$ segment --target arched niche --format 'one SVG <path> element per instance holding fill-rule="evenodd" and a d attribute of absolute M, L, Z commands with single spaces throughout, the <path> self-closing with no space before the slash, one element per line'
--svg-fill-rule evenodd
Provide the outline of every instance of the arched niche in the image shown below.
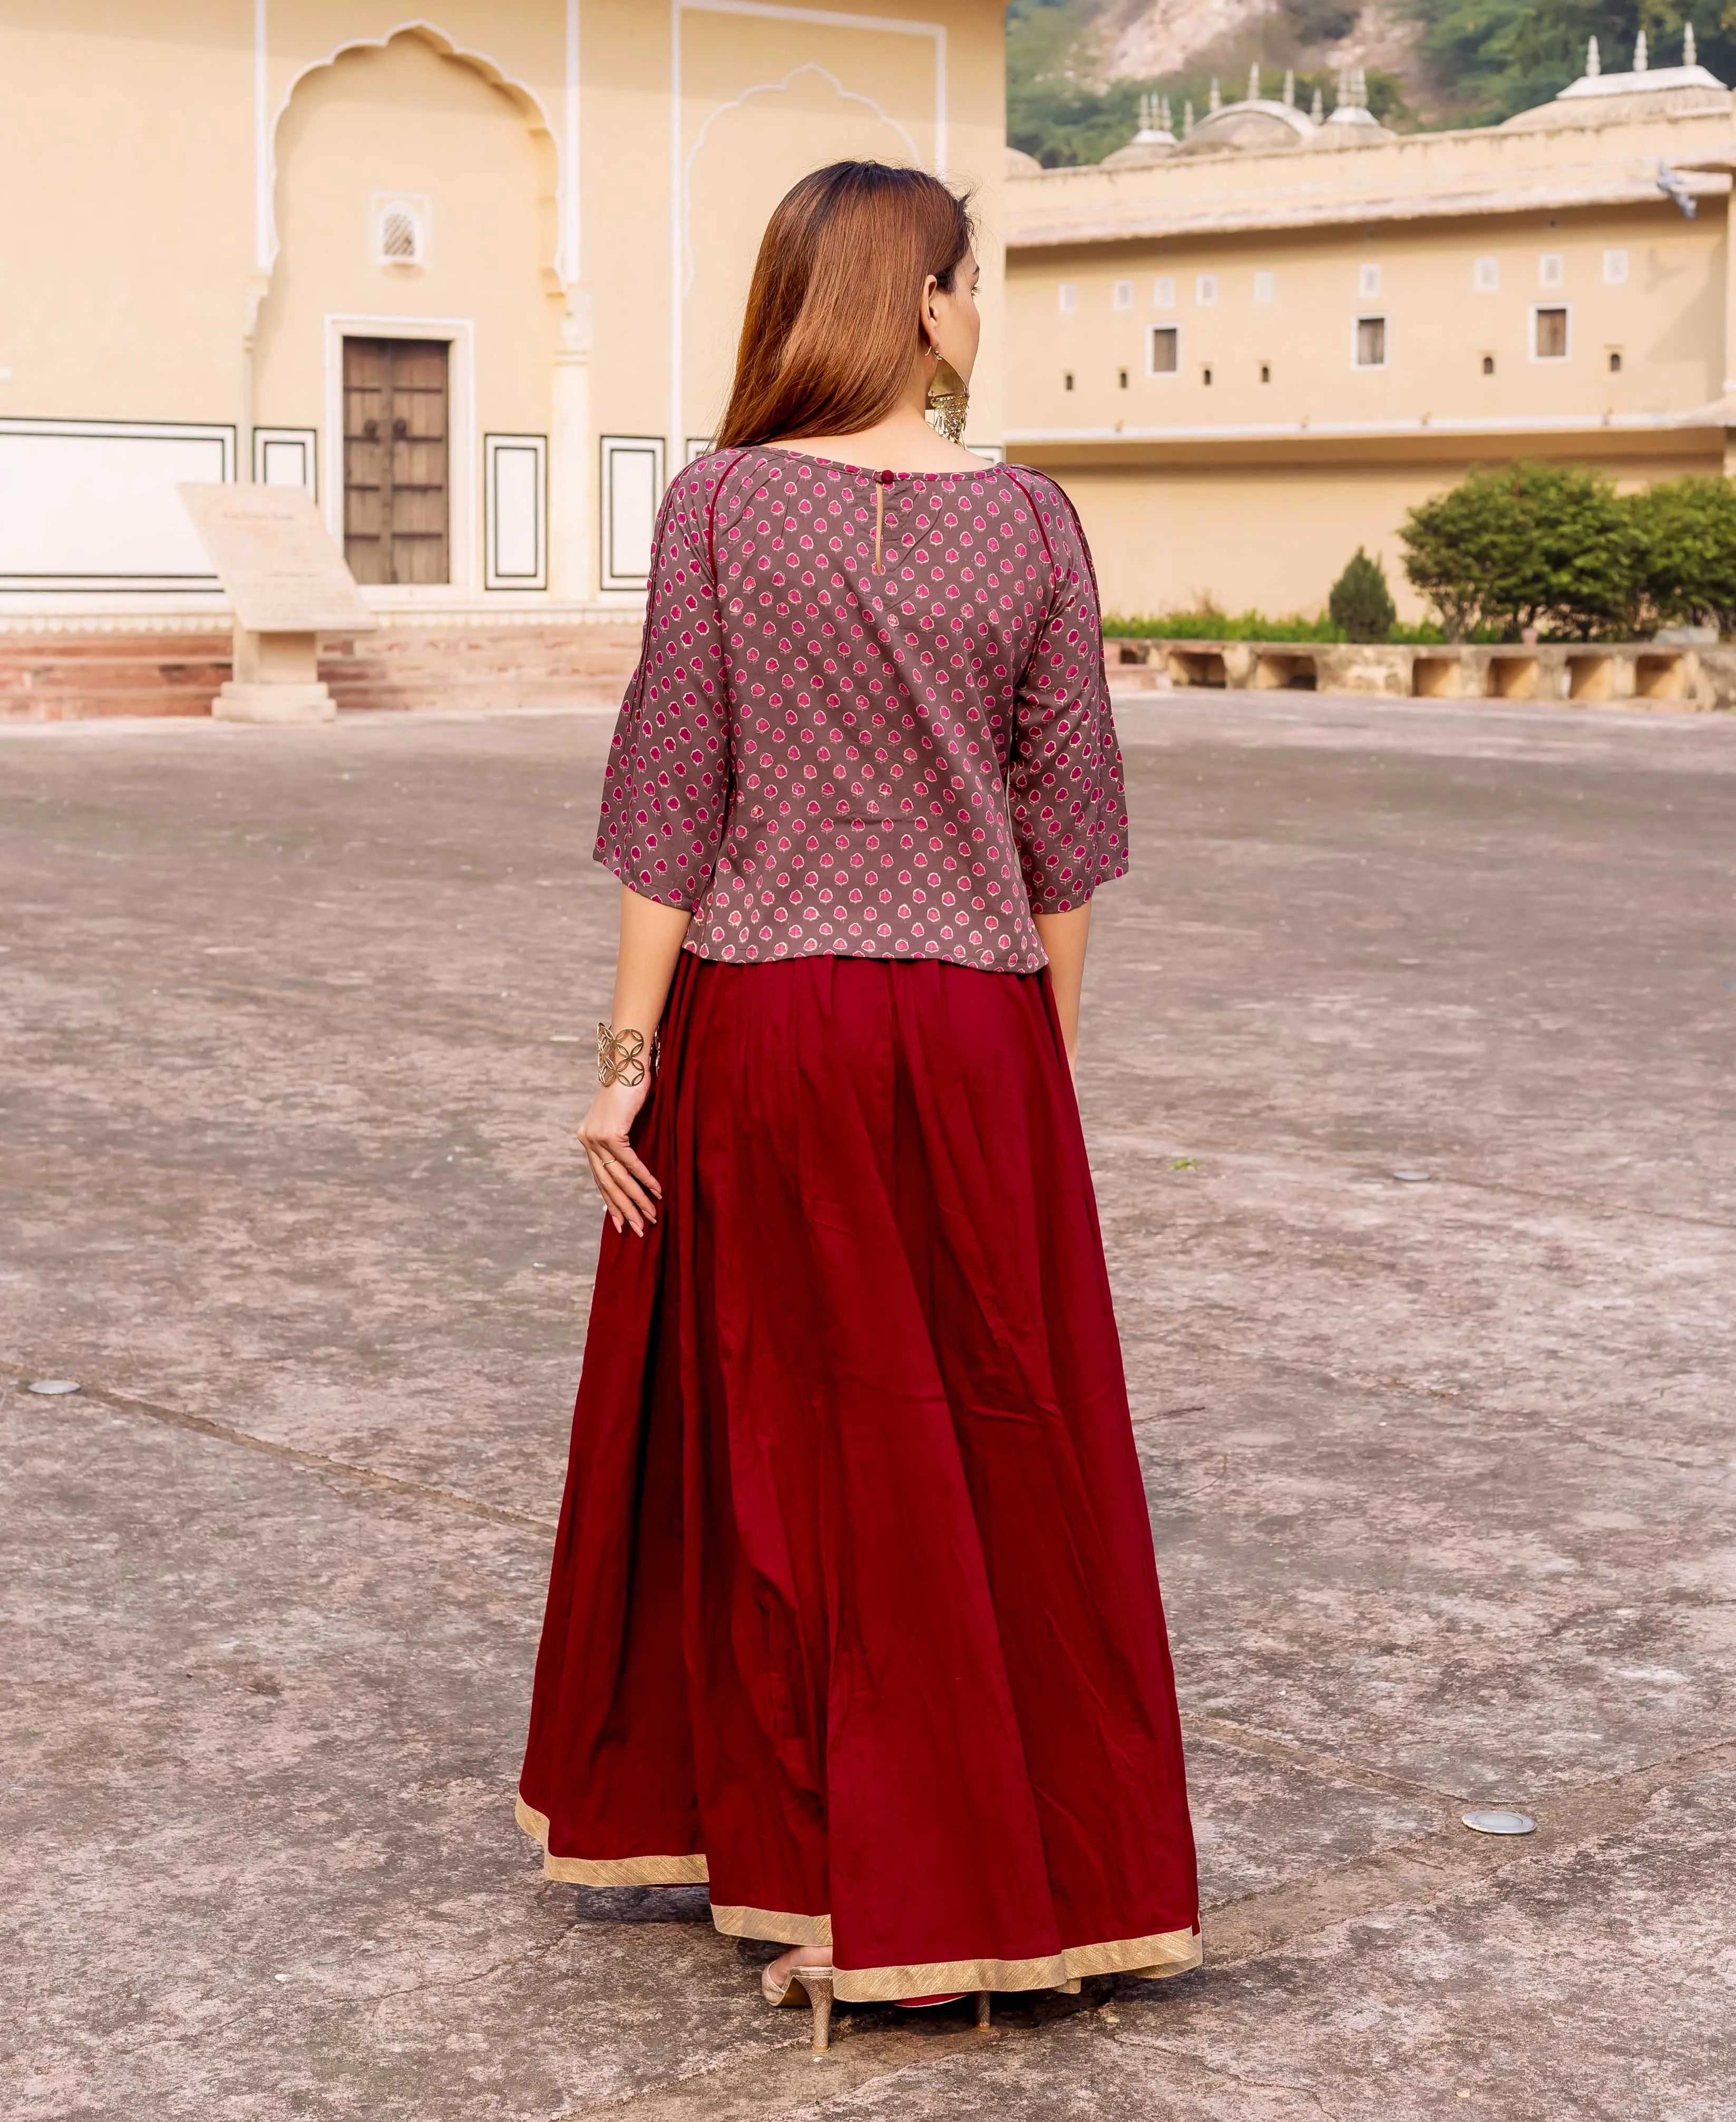
<path fill-rule="evenodd" d="M 921 161 L 917 138 L 899 117 L 826 66 L 808 61 L 775 81 L 758 83 L 711 110 L 697 130 L 685 156 L 682 207 L 686 398 L 696 433 L 712 423 L 726 397 L 749 279 L 764 227 L 778 200 L 801 174 L 838 160 L 861 158 L 912 166 Z"/>
<path fill-rule="evenodd" d="M 256 426 L 318 429 L 320 494 L 334 535 L 343 536 L 343 342 L 346 337 L 424 339 L 448 344 L 448 592 L 473 591 L 478 585 L 478 465 L 484 432 L 548 434 L 561 285 L 556 273 L 558 171 L 554 143 L 534 102 L 488 66 L 421 26 L 373 44 L 354 44 L 300 78 L 275 129 L 278 255 L 255 332 L 253 417 Z M 420 254 L 407 261 L 382 253 L 382 203 L 407 202 L 422 230 Z"/>

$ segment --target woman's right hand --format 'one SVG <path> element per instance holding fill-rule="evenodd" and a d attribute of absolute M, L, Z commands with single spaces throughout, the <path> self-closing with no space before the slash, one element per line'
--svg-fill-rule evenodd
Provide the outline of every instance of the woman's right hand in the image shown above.
<path fill-rule="evenodd" d="M 633 1150 L 629 1138 L 631 1128 L 651 1087 L 648 1078 L 634 1087 L 619 1082 L 600 1088 L 576 1131 L 594 1178 L 618 1234 L 628 1224 L 642 1237 L 647 1223 L 656 1223 L 661 1196 L 660 1185 Z"/>

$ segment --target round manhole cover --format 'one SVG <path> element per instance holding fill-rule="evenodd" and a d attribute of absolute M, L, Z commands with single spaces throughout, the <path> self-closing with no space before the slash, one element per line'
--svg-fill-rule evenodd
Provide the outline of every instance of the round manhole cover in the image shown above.
<path fill-rule="evenodd" d="M 1462 1815 L 1462 1822 L 1467 1828 L 1482 1834 L 1501 1835 L 1524 1835 L 1534 1831 L 1537 1824 L 1533 1817 L 1523 1812 L 1510 1809 L 1491 1808 L 1469 1810 Z"/>
<path fill-rule="evenodd" d="M 82 1389 L 78 1381 L 64 1379 L 43 1379 L 29 1382 L 28 1390 L 34 1394 L 48 1396 L 59 1396 L 78 1392 Z"/>

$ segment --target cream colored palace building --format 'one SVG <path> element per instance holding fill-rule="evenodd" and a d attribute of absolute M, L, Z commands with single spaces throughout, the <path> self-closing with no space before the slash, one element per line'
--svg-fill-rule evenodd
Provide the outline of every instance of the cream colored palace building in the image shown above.
<path fill-rule="evenodd" d="M 250 479 L 306 486 L 372 601 L 390 615 L 457 623 L 632 607 L 642 598 L 654 507 L 672 470 L 703 445 L 722 405 L 749 268 L 770 208 L 798 174 L 845 155 L 915 162 L 977 185 L 991 231 L 1001 222 L 1004 112 L 1001 0 L 428 0 L 425 15 L 396 0 L 0 0 L 0 629 L 156 624 L 222 610 L 209 565 L 175 493 L 177 482 Z M 973 409 L 973 440 L 1000 442 L 1000 366 L 988 362 Z M 994 343 L 1003 333 L 999 247 L 989 246 L 985 306 Z"/>
<path fill-rule="evenodd" d="M 1230 608 L 1313 611 L 1357 544 L 1384 554 L 1405 609 L 1395 539 L 1406 507 L 1480 460 L 1538 452 L 1598 463 L 1626 484 L 1724 465 L 1736 417 L 1729 198 L 1736 139 L 1729 92 L 1692 64 L 1597 73 L 1497 129 L 1392 138 L 1347 94 L 1318 121 L 1259 83 L 1176 140 L 1155 124 L 1104 166 L 1046 173 L 1005 149 L 1001 0 L 435 0 L 422 16 L 380 0 L 0 0 L 0 637 L 221 624 L 225 607 L 175 485 L 233 479 L 305 485 L 375 605 L 393 626 L 484 626 L 629 614 L 642 600 L 655 506 L 674 468 L 704 446 L 721 406 L 747 275 L 766 214 L 799 173 L 846 154 L 920 163 L 975 187 L 983 231 L 985 337 L 968 439 L 1055 471 L 1081 507 L 1111 609 L 1156 612 L 1211 597 Z"/>
<path fill-rule="evenodd" d="M 1397 535 L 1407 508 L 1481 462 L 1536 455 L 1596 465 L 1626 486 L 1729 465 L 1736 418 L 1736 286 L 1729 199 L 1736 138 L 1730 92 L 1695 63 L 1645 66 L 1588 73 L 1552 103 L 1491 129 L 1393 138 L 1372 120 L 1351 84 L 1339 110 L 1318 120 L 1288 103 L 1270 77 L 1177 139 L 1158 124 L 1102 166 L 1044 172 L 1021 157 L 1006 188 L 1008 455 L 1045 467 L 1069 487 L 1091 535 L 1107 605 L 1126 613 L 1174 611 L 1210 597 L 1228 610 L 1314 613 L 1358 544 L 1384 555 L 1402 613 L 1422 615 L 1400 572 Z"/>

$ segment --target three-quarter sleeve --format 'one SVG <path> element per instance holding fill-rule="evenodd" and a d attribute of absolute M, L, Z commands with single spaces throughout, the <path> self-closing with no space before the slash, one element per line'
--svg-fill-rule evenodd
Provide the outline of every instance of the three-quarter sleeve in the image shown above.
<path fill-rule="evenodd" d="M 684 469 L 667 490 L 656 526 L 641 657 L 616 726 L 607 765 L 595 858 L 636 892 L 668 905 L 692 910 L 711 879 L 726 828 L 730 786 L 728 690 L 720 607 L 708 544 L 714 484 L 723 474 L 723 462 L 712 458 Z"/>
<path fill-rule="evenodd" d="M 1126 873 L 1129 864 L 1128 834 L 1122 759 L 1108 697 L 1098 599 L 1089 554 L 1071 508 L 1053 483 L 1026 473 L 1018 481 L 1039 519 L 1053 574 L 1048 611 L 1018 685 L 1008 785 L 1011 818 L 1032 913 L 1060 913 L 1083 905 L 1100 886 Z"/>

